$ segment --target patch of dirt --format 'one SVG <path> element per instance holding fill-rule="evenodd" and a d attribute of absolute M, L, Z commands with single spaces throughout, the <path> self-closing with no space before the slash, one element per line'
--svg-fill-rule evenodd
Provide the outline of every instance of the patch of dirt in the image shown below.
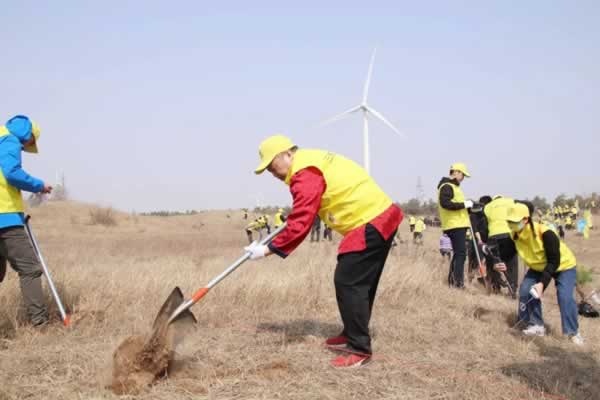
<path fill-rule="evenodd" d="M 143 369 L 140 358 L 144 348 L 146 340 L 144 336 L 136 336 L 127 337 L 119 346 L 113 354 L 113 366 L 112 381 L 110 388 L 113 392 L 120 395 L 125 394 L 138 394 L 145 388 L 153 383 L 156 377 L 153 373 Z"/>
<path fill-rule="evenodd" d="M 175 348 L 191 330 L 195 326 L 196 320 L 192 313 L 188 310 L 170 324 L 168 323 L 169 317 L 172 313 L 183 300 L 183 295 L 177 287 L 171 294 L 159 312 L 154 322 L 152 334 L 148 336 L 135 335 L 128 337 L 118 346 L 113 355 L 113 366 L 112 381 L 110 388 L 115 394 L 139 394 L 158 379 L 166 375 L 168 369 L 174 358 Z"/>

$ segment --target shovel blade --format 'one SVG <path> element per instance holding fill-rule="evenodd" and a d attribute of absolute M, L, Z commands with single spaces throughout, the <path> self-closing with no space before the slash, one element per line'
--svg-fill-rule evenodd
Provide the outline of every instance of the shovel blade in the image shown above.
<path fill-rule="evenodd" d="M 185 335 L 193 330 L 197 321 L 193 313 L 189 310 L 184 311 L 173 321 L 169 324 L 170 317 L 180 304 L 185 301 L 182 291 L 179 287 L 175 287 L 170 294 L 161 307 L 153 323 L 152 330 L 152 337 L 156 337 L 158 335 L 163 335 L 167 333 L 167 330 L 172 335 L 171 342 L 174 345 L 180 343 Z"/>
<path fill-rule="evenodd" d="M 153 330 L 160 326 L 165 325 L 171 315 L 180 304 L 184 301 L 184 297 L 182 292 L 179 287 L 175 287 L 165 301 L 156 316 L 152 326 Z"/>

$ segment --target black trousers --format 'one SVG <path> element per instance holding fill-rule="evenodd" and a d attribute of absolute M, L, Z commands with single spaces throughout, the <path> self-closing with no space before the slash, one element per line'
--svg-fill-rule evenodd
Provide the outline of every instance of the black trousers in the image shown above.
<path fill-rule="evenodd" d="M 506 275 L 508 281 L 512 288 L 514 293 L 518 293 L 518 258 L 515 244 L 510 235 L 498 235 L 490 238 L 489 242 L 498 247 L 498 255 L 507 268 Z"/>
<path fill-rule="evenodd" d="M 451 286 L 460 287 L 464 287 L 464 267 L 466 256 L 466 236 L 467 228 L 456 228 L 444 231 L 449 237 L 451 241 L 453 249 L 453 256 L 450 265 L 448 279 L 448 284 Z"/>
<path fill-rule="evenodd" d="M 348 338 L 349 347 L 361 353 L 372 354 L 371 341 L 368 328 L 374 301 L 378 285 L 395 233 L 386 241 L 372 225 L 367 224 L 365 229 L 366 249 L 359 252 L 354 252 L 338 255 L 338 261 L 334 276 L 334 281 L 338 306 L 344 327 L 342 334 Z"/>

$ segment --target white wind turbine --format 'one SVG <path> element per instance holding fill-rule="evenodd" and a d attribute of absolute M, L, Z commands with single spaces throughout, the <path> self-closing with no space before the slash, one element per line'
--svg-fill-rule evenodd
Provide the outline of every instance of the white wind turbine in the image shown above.
<path fill-rule="evenodd" d="M 376 49 L 376 47 L 373 51 L 364 88 L 362 102 L 358 105 L 323 122 L 322 125 L 326 125 L 330 123 L 344 118 L 351 114 L 362 111 L 363 117 L 363 157 L 364 167 L 369 174 L 370 172 L 370 159 L 369 140 L 368 117 L 370 114 L 381 121 L 401 137 L 403 137 L 402 133 L 395 127 L 380 113 L 367 104 L 367 98 L 369 89 Z"/>

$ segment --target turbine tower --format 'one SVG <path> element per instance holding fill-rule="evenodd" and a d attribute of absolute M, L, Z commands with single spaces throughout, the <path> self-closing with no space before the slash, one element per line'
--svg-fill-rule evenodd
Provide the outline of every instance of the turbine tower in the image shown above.
<path fill-rule="evenodd" d="M 401 137 L 403 137 L 402 133 L 387 120 L 383 115 L 367 104 L 367 100 L 372 72 L 374 60 L 376 52 L 376 47 L 373 51 L 370 62 L 367 76 L 363 92 L 362 102 L 358 105 L 344 112 L 324 121 L 321 125 L 325 125 L 344 118 L 351 114 L 361 111 L 363 116 L 363 159 L 364 167 L 370 175 L 370 159 L 369 136 L 369 123 L 368 118 L 370 114 L 381 121 L 393 131 Z"/>

